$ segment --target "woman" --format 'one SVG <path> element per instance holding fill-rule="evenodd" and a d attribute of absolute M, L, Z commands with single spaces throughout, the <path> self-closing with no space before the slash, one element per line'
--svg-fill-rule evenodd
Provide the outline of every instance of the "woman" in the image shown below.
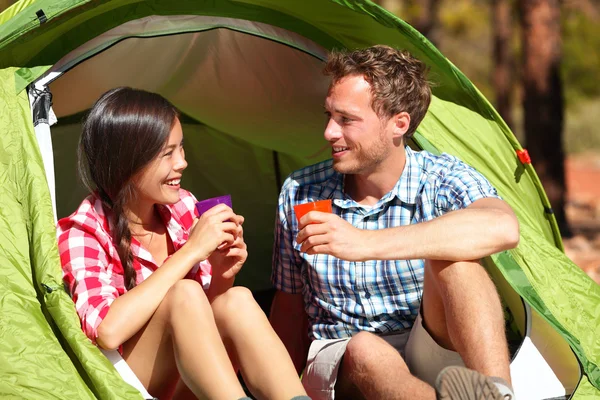
<path fill-rule="evenodd" d="M 118 349 L 149 392 L 160 399 L 177 398 L 241 399 L 246 396 L 235 374 L 240 369 L 251 392 L 258 398 L 273 399 L 307 398 L 285 348 L 271 328 L 267 319 L 246 288 L 231 286 L 247 256 L 242 227 L 244 219 L 222 204 L 212 208 L 197 219 L 194 213 L 195 197 L 180 187 L 180 180 L 186 165 L 182 129 L 176 108 L 159 95 L 129 88 L 118 88 L 105 93 L 92 108 L 84 124 L 79 149 L 80 174 L 91 193 L 72 215 L 58 222 L 59 247 L 65 280 L 70 289 L 85 332 L 90 339 L 104 349 Z"/>

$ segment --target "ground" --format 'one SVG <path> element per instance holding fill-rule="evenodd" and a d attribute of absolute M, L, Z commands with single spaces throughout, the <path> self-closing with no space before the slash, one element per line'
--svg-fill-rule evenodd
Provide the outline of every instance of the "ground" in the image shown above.
<path fill-rule="evenodd" d="M 574 236 L 570 238 L 563 238 L 566 253 L 568 257 L 598 283 L 600 284 L 600 153 L 587 153 L 570 156 L 565 163 L 568 193 L 566 213 Z"/>

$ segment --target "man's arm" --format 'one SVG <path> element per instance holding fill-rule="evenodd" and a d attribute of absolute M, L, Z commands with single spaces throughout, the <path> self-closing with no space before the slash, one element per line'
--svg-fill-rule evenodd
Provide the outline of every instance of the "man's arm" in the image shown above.
<path fill-rule="evenodd" d="M 290 294 L 277 290 L 272 304 L 270 316 L 270 321 L 275 331 L 282 341 L 289 353 L 299 375 L 301 374 L 306 364 L 309 346 L 308 331 L 308 322 L 307 315 L 304 308 L 304 300 L 302 294 Z"/>
<path fill-rule="evenodd" d="M 508 204 L 498 198 L 481 198 L 462 210 L 452 211 L 432 220 L 416 224 L 379 230 L 360 230 L 333 214 L 310 212 L 301 219 L 297 241 L 302 244 L 301 250 L 311 254 L 330 254 L 346 260 L 359 261 L 378 259 L 423 259 L 457 261 L 479 259 L 497 252 L 517 247 L 519 240 L 519 226 L 515 214 Z"/>

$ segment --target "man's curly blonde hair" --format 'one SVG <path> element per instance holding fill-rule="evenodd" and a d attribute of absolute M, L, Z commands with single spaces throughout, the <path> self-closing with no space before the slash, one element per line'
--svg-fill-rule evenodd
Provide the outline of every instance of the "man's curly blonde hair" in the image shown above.
<path fill-rule="evenodd" d="M 409 128 L 405 135 L 406 139 L 411 137 L 424 117 L 431 101 L 431 88 L 426 76 L 429 68 L 422 62 L 414 57 L 408 51 L 401 51 L 385 45 L 377 45 L 371 47 L 350 52 L 343 52 L 335 51 L 331 53 L 324 69 L 324 74 L 332 77 L 332 86 L 346 76 L 362 76 L 370 84 L 372 97 L 371 106 L 380 118 L 389 118 L 401 112 L 407 112 L 411 119 Z"/>

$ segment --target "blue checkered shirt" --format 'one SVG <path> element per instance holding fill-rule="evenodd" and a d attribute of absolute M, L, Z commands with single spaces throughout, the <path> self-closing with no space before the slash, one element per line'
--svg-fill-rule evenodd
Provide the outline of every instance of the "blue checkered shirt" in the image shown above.
<path fill-rule="evenodd" d="M 406 146 L 406 164 L 402 175 L 393 189 L 385 195 L 373 207 L 361 206 L 345 193 L 343 175 L 333 170 L 331 159 L 293 172 L 285 181 L 279 198 L 274 247 L 272 280 L 275 288 L 287 293 L 302 293 L 310 324 L 309 334 L 314 339 L 330 339 L 348 337 L 360 331 L 382 333 L 410 329 L 416 317 L 421 303 L 425 260 L 374 260 L 363 262 L 346 261 L 326 254 L 309 255 L 299 251 L 301 246 L 294 242 L 299 230 L 293 210 L 293 205 L 324 199 L 333 199 L 333 212 L 356 227 L 362 229 L 383 229 L 427 221 L 440 216 L 449 211 L 462 209 L 479 199 L 487 197 L 498 197 L 497 192 L 483 176 L 465 163 L 447 154 L 436 156 L 427 152 L 415 152 Z"/>

